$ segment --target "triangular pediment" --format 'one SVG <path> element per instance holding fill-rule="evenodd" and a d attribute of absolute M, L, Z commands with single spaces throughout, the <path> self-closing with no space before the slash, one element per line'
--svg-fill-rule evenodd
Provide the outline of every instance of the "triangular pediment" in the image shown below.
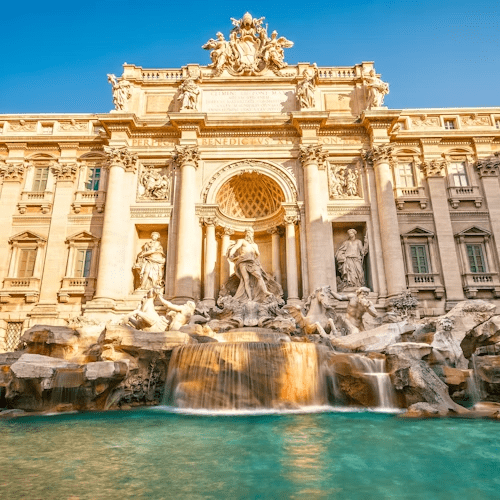
<path fill-rule="evenodd" d="M 455 236 L 490 236 L 491 232 L 477 226 L 473 226 L 469 228 L 461 231 L 455 234 Z"/>
<path fill-rule="evenodd" d="M 417 226 L 408 232 L 402 235 L 405 236 L 409 236 L 407 237 L 414 236 L 412 237 L 423 236 L 434 236 L 433 232 L 421 227 Z"/>
<path fill-rule="evenodd" d="M 34 232 L 30 231 L 25 231 L 12 236 L 9 240 L 9 242 L 25 242 L 40 241 L 47 242 L 46 238 Z"/>
<path fill-rule="evenodd" d="M 87 231 L 82 231 L 68 237 L 66 241 L 69 242 L 83 242 L 96 241 L 100 239 L 88 231 Z"/>

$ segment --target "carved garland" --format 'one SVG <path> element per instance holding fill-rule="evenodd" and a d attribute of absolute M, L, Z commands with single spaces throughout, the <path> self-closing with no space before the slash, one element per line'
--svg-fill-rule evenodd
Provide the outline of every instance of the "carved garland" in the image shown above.
<path fill-rule="evenodd" d="M 138 158 L 137 154 L 131 152 L 125 147 L 118 147 L 104 146 L 104 151 L 107 157 L 107 161 L 105 162 L 105 166 L 109 168 L 112 166 L 118 166 L 122 168 L 128 172 L 137 172 Z"/>
<path fill-rule="evenodd" d="M 197 146 L 182 146 L 176 145 L 173 153 L 172 158 L 175 164 L 182 167 L 187 164 L 193 165 L 197 168 L 199 164 L 200 156 L 199 150 Z"/>
<path fill-rule="evenodd" d="M 361 155 L 365 162 L 371 165 L 383 161 L 389 162 L 392 166 L 393 160 L 394 145 L 389 144 L 383 144 L 378 146 L 374 146 L 370 149 L 366 151 L 362 151 Z"/>
<path fill-rule="evenodd" d="M 0 177 L 4 177 L 4 180 L 15 181 L 21 181 L 23 178 L 26 171 L 29 166 L 28 162 L 21 163 L 9 164 L 4 161 L 0 161 Z"/>
<path fill-rule="evenodd" d="M 322 145 L 306 145 L 308 146 L 301 145 L 299 158 L 303 166 L 306 166 L 312 163 L 316 163 L 320 169 L 324 168 L 326 164 L 326 160 L 328 156 L 328 152 L 324 150 Z"/>
<path fill-rule="evenodd" d="M 496 152 L 492 157 L 486 158 L 478 160 L 475 164 L 481 178 L 484 177 L 494 177 L 498 176 L 500 165 L 500 152 Z"/>
<path fill-rule="evenodd" d="M 52 170 L 58 181 L 63 181 L 65 180 L 70 181 L 74 181 L 76 174 L 78 170 L 79 164 L 75 163 L 56 163 L 52 165 Z"/>
<path fill-rule="evenodd" d="M 433 160 L 426 162 L 421 163 L 420 166 L 421 171 L 423 172 L 426 178 L 433 177 L 442 177 L 445 175 L 445 171 L 447 164 L 446 160 L 433 159 Z"/>

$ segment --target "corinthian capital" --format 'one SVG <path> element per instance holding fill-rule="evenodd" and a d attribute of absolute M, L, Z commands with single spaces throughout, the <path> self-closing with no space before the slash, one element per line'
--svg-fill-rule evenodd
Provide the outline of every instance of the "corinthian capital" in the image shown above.
<path fill-rule="evenodd" d="M 494 177 L 498 176 L 500 165 L 500 152 L 496 152 L 496 153 L 488 158 L 480 159 L 474 164 L 477 169 L 480 177 Z"/>
<path fill-rule="evenodd" d="M 138 157 L 135 153 L 131 153 L 126 147 L 118 147 L 104 146 L 104 150 L 107 156 L 107 160 L 106 165 L 108 167 L 114 166 L 118 166 L 122 168 L 126 171 L 137 172 Z"/>
<path fill-rule="evenodd" d="M 0 161 L 0 177 L 3 177 L 5 181 L 18 181 L 18 182 L 22 181 L 25 172 L 28 166 L 27 162 L 21 163 L 9 164 L 4 161 Z"/>
<path fill-rule="evenodd" d="M 57 179 L 57 180 L 61 180 L 74 181 L 78 168 L 78 164 L 74 162 L 72 163 L 56 163 L 52 165 L 52 170 Z"/>
<path fill-rule="evenodd" d="M 430 161 L 425 161 L 420 164 L 420 169 L 424 174 L 426 178 L 433 177 L 442 177 L 445 175 L 446 161 L 438 159 L 434 159 Z"/>
<path fill-rule="evenodd" d="M 370 149 L 366 151 L 362 152 L 362 158 L 369 164 L 374 164 L 378 162 L 384 161 L 392 164 L 393 158 L 392 156 L 394 148 L 391 144 L 382 144 L 382 145 L 374 146 Z"/>
<path fill-rule="evenodd" d="M 197 146 L 181 146 L 177 145 L 173 154 L 173 162 L 182 167 L 187 164 L 194 165 L 197 169 L 200 158 L 199 150 Z"/>
<path fill-rule="evenodd" d="M 328 152 L 323 150 L 322 145 L 300 145 L 300 154 L 299 158 L 303 166 L 306 166 L 313 163 L 316 163 L 320 169 L 325 167 L 325 163 L 328 156 Z"/>

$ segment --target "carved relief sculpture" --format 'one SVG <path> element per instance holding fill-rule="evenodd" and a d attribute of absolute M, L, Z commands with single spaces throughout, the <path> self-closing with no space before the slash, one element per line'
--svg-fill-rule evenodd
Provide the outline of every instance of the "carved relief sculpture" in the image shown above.
<path fill-rule="evenodd" d="M 315 107 L 315 96 L 316 80 L 316 76 L 317 70 L 305 69 L 302 75 L 302 79 L 297 84 L 296 94 L 299 105 L 301 109 L 306 109 Z"/>
<path fill-rule="evenodd" d="M 125 80 L 118 81 L 114 74 L 107 74 L 108 82 L 112 84 L 113 101 L 116 110 L 124 110 L 127 102 L 132 95 L 132 87 L 131 83 Z"/>
<path fill-rule="evenodd" d="M 200 92 L 200 87 L 196 84 L 195 79 L 191 77 L 187 77 L 182 83 L 179 88 L 179 95 L 177 99 L 180 103 L 180 111 L 189 110 L 197 110 L 198 99 Z"/>
<path fill-rule="evenodd" d="M 335 257 L 340 273 L 340 278 L 338 284 L 338 289 L 343 290 L 347 288 L 360 287 L 364 286 L 365 280 L 363 265 L 364 259 L 368 251 L 368 240 L 366 234 L 363 244 L 356 236 L 357 232 L 354 228 L 347 231 L 349 238 L 342 243 L 336 252 Z"/>
<path fill-rule="evenodd" d="M 253 18 L 248 12 L 240 19 L 231 18 L 234 27 L 227 42 L 222 33 L 218 32 L 215 39 L 210 39 L 202 48 L 211 51 L 210 55 L 212 62 L 209 66 L 213 68 L 215 76 L 219 76 L 225 69 L 234 75 L 258 75 L 269 69 L 279 76 L 281 76 L 280 70 L 288 66 L 284 61 L 284 49 L 292 47 L 294 43 L 283 37 L 278 37 L 276 30 L 268 37 L 267 30 L 263 25 L 264 18 Z"/>
<path fill-rule="evenodd" d="M 364 75 L 363 82 L 368 91 L 367 100 L 367 109 L 371 109 L 375 107 L 381 107 L 383 104 L 385 96 L 389 93 L 389 83 L 383 82 L 380 78 L 376 76 L 375 70 L 371 69 L 368 75 Z"/>
<path fill-rule="evenodd" d="M 159 240 L 160 234 L 154 231 L 151 235 L 151 240 L 144 244 L 136 259 L 133 269 L 138 276 L 138 285 L 135 290 L 148 290 L 155 287 L 160 288 L 165 284 L 163 279 L 165 263 L 165 254 Z"/>
<path fill-rule="evenodd" d="M 138 191 L 139 199 L 162 200 L 169 200 L 171 192 L 171 181 L 168 174 L 161 174 L 159 169 L 149 166 L 145 166 L 142 171 L 139 178 L 139 189 Z"/>
<path fill-rule="evenodd" d="M 348 168 L 345 166 L 330 164 L 328 169 L 329 189 L 329 195 L 330 199 L 346 198 L 351 197 L 360 197 L 359 182 L 359 172 L 353 168 Z"/>

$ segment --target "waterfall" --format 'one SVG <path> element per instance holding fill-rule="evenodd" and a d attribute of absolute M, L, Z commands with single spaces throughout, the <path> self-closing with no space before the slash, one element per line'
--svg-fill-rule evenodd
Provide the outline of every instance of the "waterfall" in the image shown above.
<path fill-rule="evenodd" d="M 352 361 L 355 367 L 366 376 L 371 383 L 376 396 L 378 403 L 377 407 L 381 409 L 395 409 L 395 399 L 394 390 L 389 375 L 386 371 L 385 358 L 371 358 L 361 355 L 352 355 Z"/>
<path fill-rule="evenodd" d="M 279 343 L 251 342 L 227 342 L 221 343 L 211 343 L 181 346 L 174 349 L 170 362 L 167 376 L 164 403 L 182 408 L 218 410 L 272 408 L 296 408 L 304 406 L 324 405 L 328 403 L 326 378 L 320 369 L 324 347 L 306 343 L 283 342 Z"/>
<path fill-rule="evenodd" d="M 58 368 L 55 375 L 52 385 L 53 387 L 51 397 L 51 405 L 56 406 L 62 403 L 68 403 L 77 404 L 85 399 L 83 396 L 85 392 L 85 388 L 83 386 L 85 382 L 84 369 L 80 367 L 75 368 Z"/>

